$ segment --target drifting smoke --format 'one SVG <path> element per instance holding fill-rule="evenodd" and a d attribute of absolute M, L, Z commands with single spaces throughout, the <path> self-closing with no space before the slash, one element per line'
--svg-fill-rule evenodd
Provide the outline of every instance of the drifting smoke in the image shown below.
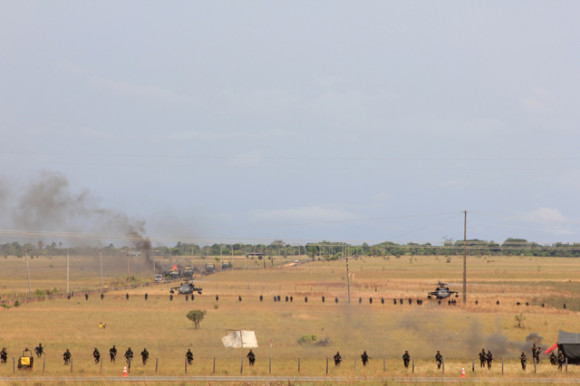
<path fill-rule="evenodd" d="M 443 348 L 452 356 L 466 357 L 475 356 L 483 348 L 491 350 L 496 357 L 517 357 L 521 351 L 530 351 L 533 343 L 540 347 L 543 338 L 534 332 L 528 335 L 525 342 L 512 341 L 501 332 L 501 326 L 498 320 L 495 332 L 485 333 L 481 324 L 477 319 L 466 325 L 457 325 L 457 321 L 451 316 L 443 312 L 433 311 L 424 312 L 418 311 L 399 321 L 397 327 L 400 335 L 406 335 L 418 338 L 410 342 L 409 348 L 417 353 L 430 353 Z"/>
<path fill-rule="evenodd" d="M 33 237 L 39 237 L 34 233 L 49 232 L 56 232 L 67 240 L 70 244 L 88 246 L 96 244 L 101 246 L 107 238 L 122 238 L 130 241 L 133 247 L 143 253 L 147 265 L 153 265 L 150 255 L 151 249 L 151 242 L 145 235 L 145 222 L 131 218 L 122 213 L 100 207 L 96 199 L 85 190 L 77 194 L 70 192 L 68 180 L 60 173 L 43 172 L 39 178 L 24 189 L 22 194 L 11 200 L 10 195 L 5 188 L 5 184 L 0 184 L 0 208 L 4 212 L 11 212 L 10 218 L 13 226 L 22 231 L 24 236 Z M 11 210 L 4 210 L 10 200 L 17 203 Z"/>

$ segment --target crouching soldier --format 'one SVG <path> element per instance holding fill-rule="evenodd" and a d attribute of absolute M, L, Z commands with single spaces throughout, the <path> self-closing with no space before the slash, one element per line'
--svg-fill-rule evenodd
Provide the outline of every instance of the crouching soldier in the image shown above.
<path fill-rule="evenodd" d="M 342 359 L 340 353 L 337 351 L 333 358 L 334 360 L 335 366 L 340 366 Z"/>

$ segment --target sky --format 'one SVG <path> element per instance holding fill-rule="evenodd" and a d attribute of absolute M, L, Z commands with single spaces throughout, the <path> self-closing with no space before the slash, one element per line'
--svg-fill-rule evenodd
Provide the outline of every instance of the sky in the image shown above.
<path fill-rule="evenodd" d="M 200 243 L 269 242 L 279 239 L 292 244 L 321 241 L 368 242 L 429 242 L 434 244 L 463 239 L 464 214 L 467 210 L 467 238 L 501 242 L 512 236 L 542 243 L 580 242 L 579 90 L 580 86 L 580 2 L 522 1 L 364 1 L 110 1 L 88 2 L 56 1 L 0 1 L 0 214 L 0 242 L 11 241 L 19 232 L 122 233 L 102 213 L 134 223 L 157 245 L 189 240 Z M 31 199 L 32 191 L 59 195 L 61 201 L 47 212 L 45 202 Z M 57 180 L 58 188 L 45 189 Z"/>

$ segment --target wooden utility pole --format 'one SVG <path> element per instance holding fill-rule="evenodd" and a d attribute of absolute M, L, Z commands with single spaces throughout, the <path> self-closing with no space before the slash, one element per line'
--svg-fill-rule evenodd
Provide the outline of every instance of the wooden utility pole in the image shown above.
<path fill-rule="evenodd" d="M 102 254 L 103 253 L 99 252 L 100 260 L 100 270 L 101 288 L 101 293 L 104 289 L 103 278 L 103 265 Z"/>
<path fill-rule="evenodd" d="M 29 256 L 27 251 L 26 254 L 26 262 L 27 270 L 28 280 L 29 294 L 31 294 L 31 282 L 30 277 L 29 260 Z"/>
<path fill-rule="evenodd" d="M 349 269 L 348 256 L 349 250 L 348 252 L 348 247 L 345 247 L 346 255 L 346 263 L 347 281 L 347 285 L 348 299 L 348 303 L 349 305 L 351 300 L 350 291 L 350 282 Z"/>
<path fill-rule="evenodd" d="M 70 254 L 67 250 L 67 296 L 69 295 L 70 291 L 69 283 L 70 275 Z"/>
<path fill-rule="evenodd" d="M 467 211 L 464 211 L 464 248 L 463 269 L 463 303 L 466 304 L 466 294 L 467 290 L 466 279 L 466 235 L 467 215 Z"/>

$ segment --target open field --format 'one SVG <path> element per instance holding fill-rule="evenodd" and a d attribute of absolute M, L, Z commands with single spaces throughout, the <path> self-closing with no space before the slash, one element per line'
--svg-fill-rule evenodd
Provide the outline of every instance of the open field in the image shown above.
<path fill-rule="evenodd" d="M 12 375 L 12 360 L 26 347 L 32 348 L 42 341 L 47 353 L 44 375 L 71 375 L 71 368 L 62 364 L 62 354 L 67 347 L 73 354 L 72 376 L 120 376 L 123 366 L 122 355 L 128 346 L 136 353 L 130 375 L 185 375 L 184 354 L 190 346 L 195 356 L 194 364 L 186 370 L 188 375 L 239 375 L 246 349 L 225 349 L 220 341 L 227 328 L 255 330 L 260 347 L 256 349 L 257 363 L 253 369 L 244 364 L 243 374 L 265 376 L 270 374 L 278 376 L 326 376 L 326 361 L 339 349 L 345 362 L 337 369 L 329 362 L 328 377 L 407 377 L 412 372 L 403 370 L 401 355 L 407 349 L 415 360 L 414 376 L 458 378 L 464 366 L 469 378 L 502 377 L 500 360 L 504 359 L 504 377 L 516 379 L 534 374 L 527 339 L 537 333 L 543 348 L 556 342 L 559 329 L 574 332 L 579 331 L 580 260 L 563 258 L 495 257 L 468 257 L 468 302 L 453 306 L 426 300 L 426 294 L 441 280 L 452 284 L 453 289 L 461 291 L 462 258 L 404 256 L 399 258 L 362 258 L 349 260 L 351 279 L 351 305 L 347 304 L 345 261 L 315 261 L 291 267 L 280 265 L 266 269 L 226 271 L 199 278 L 204 293 L 187 302 L 182 294 L 169 301 L 169 283 L 129 290 L 130 300 L 125 300 L 125 291 L 108 291 L 103 300 L 92 294 L 87 302 L 80 291 L 72 298 L 25 304 L 7 309 L 0 308 L 0 344 L 9 350 L 9 363 L 0 365 L 0 377 Z M 31 260 L 32 288 L 64 288 L 63 269 L 66 265 L 66 256 L 49 259 L 41 258 Z M 27 291 L 26 271 L 21 259 L 0 259 L 0 294 Z M 101 283 L 94 262 L 72 272 L 75 288 L 97 288 Z M 544 357 L 534 377 L 570 380 L 579 377 L 580 369 L 570 365 L 567 373 L 559 373 Z M 482 347 L 491 349 L 496 359 L 491 370 L 470 367 Z M 191 309 L 206 309 L 208 315 L 196 331 L 185 316 Z M 105 273 L 107 286 L 124 282 L 128 267 L 125 260 L 120 276 L 111 271 Z M 446 357 L 446 375 L 436 370 L 433 357 L 437 349 Z M 299 344 L 298 339 L 307 334 L 330 340 L 326 346 L 313 343 Z M 529 360 L 527 374 L 522 371 L 517 359 L 522 349 L 527 349 Z M 93 363 L 91 352 L 97 346 L 105 360 L 102 367 Z M 117 364 L 110 364 L 107 353 L 114 343 L 119 350 Z M 142 365 L 138 354 L 146 346 L 152 358 L 146 366 Z M 365 349 L 373 359 L 368 367 L 362 368 L 359 357 Z M 523 329 L 515 327 L 514 316 L 521 312 L 526 317 Z M 413 304 L 393 305 L 393 298 L 413 299 Z M 41 376 L 43 363 L 41 358 L 32 373 Z M 152 276 L 141 269 L 136 281 Z M 260 262 L 248 261 L 246 266 L 261 266 Z M 276 295 L 283 297 L 281 303 L 271 300 Z M 108 323 L 105 329 L 98 328 L 99 321 Z M 421 307 L 414 301 L 420 298 L 425 300 Z M 293 302 L 285 302 L 285 296 L 293 296 Z M 84 263 L 80 256 L 74 266 Z"/>

